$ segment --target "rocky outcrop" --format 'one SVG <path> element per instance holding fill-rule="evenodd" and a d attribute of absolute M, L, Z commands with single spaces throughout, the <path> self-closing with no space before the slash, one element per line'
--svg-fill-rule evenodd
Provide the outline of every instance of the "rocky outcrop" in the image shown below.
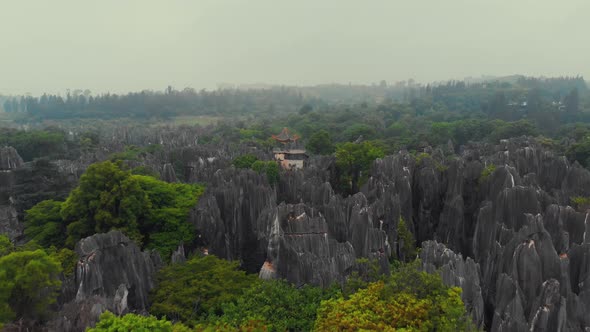
<path fill-rule="evenodd" d="M 0 171 L 12 170 L 24 166 L 24 161 L 13 147 L 8 147 L 0 147 Z"/>
<path fill-rule="evenodd" d="M 481 289 L 479 265 L 472 260 L 469 256 L 464 260 L 461 254 L 456 254 L 444 245 L 434 241 L 427 241 L 422 243 L 422 249 L 420 256 L 423 270 L 430 273 L 439 273 L 446 286 L 460 287 L 462 290 L 461 296 L 468 312 L 478 328 L 482 328 L 484 323 L 484 303 Z"/>
<path fill-rule="evenodd" d="M 0 234 L 5 235 L 12 241 L 14 242 L 23 235 L 24 226 L 18 219 L 18 215 L 16 210 L 13 206 L 9 205 L 0 205 Z"/>
<path fill-rule="evenodd" d="M 170 183 L 177 182 L 177 179 L 175 171 L 173 166 L 171 163 L 167 163 L 162 167 L 161 176 L 160 174 L 161 179 L 165 181 Z"/>
<path fill-rule="evenodd" d="M 271 225 L 259 220 L 262 212 L 276 206 L 276 197 L 275 190 L 269 185 L 265 175 L 262 175 L 250 170 L 227 169 L 216 172 L 211 179 L 204 195 L 200 198 L 196 208 L 191 213 L 189 219 L 195 226 L 198 233 L 199 245 L 207 249 L 209 253 L 225 259 L 241 261 L 244 268 L 253 273 L 258 271 L 266 258 L 266 252 L 270 235 Z"/>
<path fill-rule="evenodd" d="M 76 246 L 76 252 L 79 257 L 74 279 L 75 299 L 63 299 L 68 302 L 64 304 L 56 320 L 51 324 L 55 329 L 63 331 L 81 331 L 95 323 L 103 311 L 108 310 L 119 315 L 129 312 L 144 313 L 148 308 L 148 293 L 155 285 L 155 275 L 157 271 L 163 264 L 158 254 L 154 252 L 141 252 L 138 246 L 119 231 L 112 231 L 108 233 L 99 234 L 80 240 Z"/>
<path fill-rule="evenodd" d="M 178 246 L 177 250 L 172 253 L 171 256 L 170 262 L 174 264 L 175 263 L 182 263 L 186 261 L 186 259 L 184 245 L 182 244 Z"/>
<path fill-rule="evenodd" d="M 13 195 L 13 188 L 16 183 L 15 171 L 23 167 L 24 163 L 22 159 L 14 148 L 10 147 L 0 147 L 0 234 L 8 236 L 11 241 L 15 241 L 23 235 L 23 226 L 18 219 L 18 213 L 15 207 Z"/>
<path fill-rule="evenodd" d="M 283 203 L 271 210 L 261 217 L 261 223 L 270 224 L 270 237 L 268 243 L 267 258 L 260 271 L 260 277 L 267 279 L 281 276 L 297 285 L 301 285 L 310 283 L 327 287 L 333 282 L 340 280 L 355 263 L 355 253 L 351 242 L 340 243 L 328 236 L 329 229 L 325 219 L 318 211 L 303 204 L 287 205 Z"/>

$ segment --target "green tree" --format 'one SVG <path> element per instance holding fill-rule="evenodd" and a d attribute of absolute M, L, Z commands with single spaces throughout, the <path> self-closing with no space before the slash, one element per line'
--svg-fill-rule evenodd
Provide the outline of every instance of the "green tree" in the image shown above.
<path fill-rule="evenodd" d="M 575 114 L 579 112 L 579 93 L 577 88 L 573 88 L 569 93 L 564 99 L 565 109 L 567 113 L 571 114 Z"/>
<path fill-rule="evenodd" d="M 514 137 L 519 137 L 524 135 L 529 136 L 535 136 L 538 134 L 538 130 L 535 125 L 530 122 L 526 120 L 520 120 L 514 122 L 494 121 L 493 123 L 494 129 L 490 135 L 490 139 L 495 143 L 502 139 L 506 139 Z"/>
<path fill-rule="evenodd" d="M 590 169 L 590 136 L 587 136 L 578 142 L 573 144 L 567 149 L 566 154 L 571 161 L 575 160 L 586 167 Z"/>
<path fill-rule="evenodd" d="M 429 143 L 435 145 L 447 144 L 448 140 L 453 138 L 453 130 L 454 128 L 452 124 L 447 122 L 436 122 L 431 125 L 429 139 Z"/>
<path fill-rule="evenodd" d="M 143 212 L 143 217 L 139 221 L 138 229 L 142 235 L 144 245 L 150 249 L 157 249 L 163 257 L 168 258 L 181 242 L 189 244 L 194 240 L 196 232 L 193 225 L 187 221 L 189 210 L 195 206 L 199 196 L 203 193 L 204 189 L 199 185 L 176 183 L 168 183 L 149 176 L 134 175 L 133 178 L 137 180 L 142 190 L 146 193 L 149 203 L 149 209 Z"/>
<path fill-rule="evenodd" d="M 274 280 L 257 283 L 245 291 L 243 295 L 238 298 L 236 302 L 230 302 L 223 305 L 223 316 L 216 319 L 236 327 L 245 325 L 252 320 L 262 321 L 269 331 L 311 331 L 316 318 L 316 312 L 322 300 L 330 298 L 335 292 L 334 288 L 326 290 L 308 285 L 298 288 L 284 280 Z"/>
<path fill-rule="evenodd" d="M 60 264 L 43 250 L 39 249 L 32 251 L 14 251 L 0 258 L 0 322 L 6 322 L 18 318 L 35 320 L 45 319 L 48 312 L 48 306 L 55 302 L 61 283 L 58 277 L 61 270 Z"/>
<path fill-rule="evenodd" d="M 245 154 L 237 157 L 232 160 L 232 165 L 233 165 L 237 168 L 243 168 L 243 169 L 247 168 L 251 168 L 253 163 L 259 160 L 258 159 L 257 157 L 251 154 Z"/>
<path fill-rule="evenodd" d="M 26 211 L 25 220 L 25 235 L 31 240 L 35 241 L 45 247 L 53 246 L 60 247 L 64 246 L 66 235 L 66 226 L 60 214 L 63 202 L 60 202 L 52 200 L 46 200 L 39 203 L 30 209 Z"/>
<path fill-rule="evenodd" d="M 135 314 L 127 314 L 121 317 L 119 317 L 108 311 L 105 311 L 101 316 L 95 327 L 87 330 L 87 332 L 103 332 L 126 331 L 149 332 L 149 331 L 170 332 L 189 332 L 192 330 L 181 323 L 173 323 L 164 319 L 166 318 L 158 319 L 153 316 L 143 316 Z"/>
<path fill-rule="evenodd" d="M 346 299 L 347 298 L 359 290 L 367 287 L 370 283 L 378 281 L 385 281 L 387 276 L 381 272 L 381 268 L 377 259 L 357 258 L 355 261 L 355 265 L 351 274 L 346 277 L 346 281 L 342 288 L 342 293 Z"/>
<path fill-rule="evenodd" d="M 76 272 L 76 268 L 78 260 L 78 256 L 76 252 L 67 248 L 57 249 L 54 245 L 49 248 L 45 251 L 60 264 L 63 275 L 67 277 L 72 276 Z"/>
<path fill-rule="evenodd" d="M 81 178 L 79 186 L 72 191 L 65 202 L 43 201 L 27 211 L 25 227 L 25 234 L 45 247 L 53 246 L 60 247 L 64 245 L 72 248 L 79 239 L 97 233 L 107 232 L 113 229 L 120 230 L 140 245 L 152 249 L 156 249 L 167 259 L 180 242 L 191 243 L 195 237 L 194 226 L 187 221 L 189 210 L 194 207 L 203 190 L 202 185 L 163 182 L 151 176 L 135 175 L 129 171 L 123 170 L 116 164 L 108 161 L 91 165 Z"/>
<path fill-rule="evenodd" d="M 272 186 L 278 183 L 280 179 L 280 175 L 279 166 L 277 162 L 273 161 L 257 161 L 252 164 L 251 168 L 255 171 L 261 173 L 266 173 L 268 181 Z"/>
<path fill-rule="evenodd" d="M 348 182 L 349 184 L 348 188 L 350 193 L 354 193 L 358 192 L 359 184 L 360 181 L 368 176 L 369 169 L 373 161 L 378 158 L 382 158 L 384 154 L 383 150 L 372 142 L 368 141 L 365 141 L 361 143 L 356 143 L 348 142 L 338 145 L 335 153 L 336 159 L 336 164 L 341 172 L 341 181 Z"/>
<path fill-rule="evenodd" d="M 131 175 L 129 171 L 122 170 L 114 163 L 108 161 L 90 165 L 87 170 L 80 178 L 79 186 L 73 190 L 65 202 L 61 211 L 62 218 L 68 223 L 66 245 L 73 247 L 79 239 L 97 233 L 107 232 L 112 229 L 119 229 L 138 243 L 142 243 L 142 236 L 139 231 L 139 219 L 150 209 L 151 205 L 146 192 L 141 188 L 139 180 Z"/>
<path fill-rule="evenodd" d="M 14 250 L 14 246 L 10 240 L 6 235 L 0 234 L 0 257 L 4 256 L 8 254 Z"/>
<path fill-rule="evenodd" d="M 415 259 L 417 253 L 415 239 L 413 235 L 407 226 L 404 218 L 400 217 L 397 230 L 398 236 L 398 255 L 400 260 L 407 262 L 411 260 Z"/>
<path fill-rule="evenodd" d="M 349 141 L 353 141 L 361 137 L 366 140 L 376 139 L 377 133 L 375 128 L 366 124 L 358 123 L 354 123 L 354 124 L 345 129 L 342 135 L 342 139 Z"/>
<path fill-rule="evenodd" d="M 329 133 L 325 130 L 321 130 L 314 133 L 310 138 L 306 145 L 306 149 L 310 151 L 311 153 L 316 154 L 325 155 L 333 153 L 335 149 L 331 138 Z"/>
<path fill-rule="evenodd" d="M 180 320 L 188 324 L 194 324 L 207 314 L 222 314 L 222 304 L 235 301 L 246 289 L 256 283 L 259 278 L 255 275 L 249 275 L 238 269 L 238 263 L 226 261 L 210 255 L 203 257 L 194 257 L 183 263 L 170 265 L 160 270 L 157 275 L 158 285 L 152 292 L 151 296 L 152 306 L 150 312 L 157 316 L 164 316 L 172 320 Z"/>

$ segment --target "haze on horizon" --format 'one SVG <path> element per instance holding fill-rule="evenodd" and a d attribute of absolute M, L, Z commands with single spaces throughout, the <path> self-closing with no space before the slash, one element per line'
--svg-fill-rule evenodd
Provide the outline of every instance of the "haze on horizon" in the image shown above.
<path fill-rule="evenodd" d="M 392 82 L 413 78 L 420 82 L 426 82 L 484 75 L 577 76 L 590 77 L 590 45 L 588 41 L 590 1 L 584 0 L 511 0 L 493 0 L 400 1 L 396 0 L 349 1 L 338 0 L 277 2 L 269 0 L 247 1 L 230 0 L 170 1 L 107 0 L 91 2 L 70 0 L 48 1 L 5 1 L 0 8 L 0 94 L 59 93 L 69 89 L 89 89 L 95 93 L 136 91 L 146 89 L 161 90 L 170 85 L 176 88 L 215 89 L 219 83 L 247 84 L 252 83 L 311 85 L 326 83 L 370 83 L 382 80 Z"/>

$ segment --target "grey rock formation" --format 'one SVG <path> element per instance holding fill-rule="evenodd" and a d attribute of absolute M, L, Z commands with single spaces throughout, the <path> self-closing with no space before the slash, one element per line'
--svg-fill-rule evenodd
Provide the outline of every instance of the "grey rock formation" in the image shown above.
<path fill-rule="evenodd" d="M 484 321 L 484 303 L 480 283 L 480 276 L 479 265 L 470 258 L 463 259 L 462 254 L 456 254 L 444 245 L 433 241 L 426 241 L 422 243 L 422 250 L 420 254 L 423 270 L 430 273 L 439 273 L 444 283 L 449 286 L 458 287 L 462 289 L 461 297 L 465 304 L 467 310 L 478 328 L 483 327 Z"/>
<path fill-rule="evenodd" d="M 0 171 L 11 170 L 18 168 L 24 165 L 24 161 L 13 147 L 0 147 Z"/>
<path fill-rule="evenodd" d="M 12 196 L 13 188 L 16 182 L 15 175 L 15 171 L 24 166 L 24 162 L 15 149 L 11 147 L 0 147 L 0 233 L 8 236 L 11 241 L 15 241 L 22 236 L 23 230 L 23 226 L 18 219 L 18 213 L 14 205 L 14 200 Z"/>
<path fill-rule="evenodd" d="M 166 163 L 162 168 L 161 175 L 161 179 L 167 182 L 174 183 L 172 182 L 177 182 L 177 179 L 175 171 L 173 165 L 170 163 Z"/>
<path fill-rule="evenodd" d="M 157 271 L 163 264 L 158 254 L 154 252 L 141 252 L 135 243 L 130 240 L 119 231 L 112 231 L 108 233 L 99 234 L 80 240 L 76 246 L 76 252 L 79 257 L 74 280 L 75 298 L 64 304 L 56 320 L 51 324 L 57 329 L 64 331 L 80 331 L 96 322 L 101 313 L 107 310 L 120 315 L 129 312 L 144 313 L 148 308 L 148 293 L 155 285 L 155 275 Z"/>
<path fill-rule="evenodd" d="M 341 279 L 354 264 L 355 260 L 355 252 L 350 242 L 340 243 L 328 237 L 328 226 L 321 213 L 303 204 L 287 205 L 283 203 L 276 208 L 269 211 L 263 218 L 265 223 L 271 225 L 267 259 L 261 268 L 260 276 L 267 279 L 281 276 L 298 285 L 309 283 L 327 287 L 333 282 Z"/>
<path fill-rule="evenodd" d="M 24 226 L 18 219 L 18 215 L 16 210 L 13 206 L 9 205 L 0 205 L 0 234 L 6 235 L 11 241 L 15 241 L 23 235 Z"/>
<path fill-rule="evenodd" d="M 172 253 L 171 257 L 170 262 L 174 264 L 175 263 L 181 263 L 186 261 L 185 251 L 184 246 L 182 243 L 177 249 L 177 250 Z"/>
<path fill-rule="evenodd" d="M 210 180 L 206 191 L 199 201 L 196 208 L 191 212 L 190 219 L 197 229 L 200 245 L 206 248 L 210 253 L 222 258 L 241 261 L 244 268 L 251 272 L 257 272 L 265 260 L 271 225 L 258 220 L 262 212 L 276 206 L 276 197 L 275 190 L 269 186 L 266 177 L 250 170 L 227 169 L 216 172 Z"/>

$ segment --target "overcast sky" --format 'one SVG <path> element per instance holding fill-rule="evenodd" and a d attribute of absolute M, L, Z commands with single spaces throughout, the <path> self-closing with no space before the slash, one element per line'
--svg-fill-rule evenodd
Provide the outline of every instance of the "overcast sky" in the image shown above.
<path fill-rule="evenodd" d="M 266 83 L 296 85 L 327 83 L 372 83 L 384 79 L 391 82 L 412 78 L 422 82 L 471 76 L 521 74 L 539 76 L 583 75 L 590 79 L 590 0 L 374 0 L 358 1 L 338 0 L 234 0 L 165 0 L 111 0 L 91 1 L 69 0 L 0 0 L 0 94 L 63 92 L 67 89 L 87 88 L 95 92 L 122 92 L 172 87 L 216 88 L 219 83 Z"/>

